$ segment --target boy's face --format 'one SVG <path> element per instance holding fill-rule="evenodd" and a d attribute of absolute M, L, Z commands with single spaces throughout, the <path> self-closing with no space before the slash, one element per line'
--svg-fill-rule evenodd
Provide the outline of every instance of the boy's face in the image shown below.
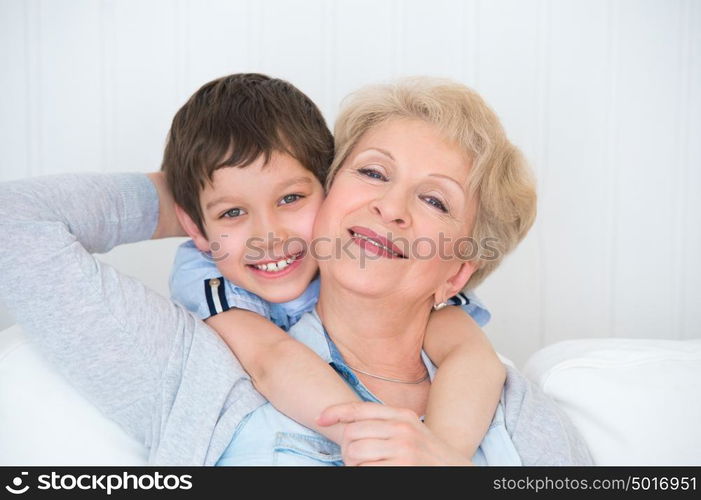
<path fill-rule="evenodd" d="M 243 168 L 231 167 L 220 168 L 214 172 L 212 183 L 201 192 L 200 203 L 207 235 L 193 238 L 200 251 L 209 251 L 222 275 L 233 283 L 269 301 L 278 303 L 293 300 L 302 294 L 317 272 L 317 263 L 308 252 L 315 218 L 324 197 L 323 187 L 314 175 L 290 155 L 274 152 L 266 165 L 262 156 L 253 163 Z"/>

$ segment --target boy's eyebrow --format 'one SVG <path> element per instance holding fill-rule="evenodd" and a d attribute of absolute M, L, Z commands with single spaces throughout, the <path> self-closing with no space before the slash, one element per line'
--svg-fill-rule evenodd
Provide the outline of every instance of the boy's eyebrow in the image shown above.
<path fill-rule="evenodd" d="M 301 183 L 305 183 L 310 184 L 313 182 L 311 178 L 307 176 L 300 176 L 295 178 L 284 180 L 277 184 L 276 188 L 279 190 L 289 186 Z M 234 198 L 230 196 L 224 195 L 213 200 L 209 202 L 205 205 L 205 210 L 208 210 L 214 206 L 224 202 L 230 202 L 234 201 Z"/>
<path fill-rule="evenodd" d="M 279 189 L 285 188 L 285 187 L 300 183 L 305 183 L 310 184 L 313 182 L 311 178 L 307 176 L 300 176 L 298 177 L 282 181 L 275 186 Z"/>
<path fill-rule="evenodd" d="M 206 204 L 205 209 L 208 210 L 214 206 L 224 202 L 230 202 L 234 200 L 234 198 L 225 195 L 217 198 L 211 201 Z"/>

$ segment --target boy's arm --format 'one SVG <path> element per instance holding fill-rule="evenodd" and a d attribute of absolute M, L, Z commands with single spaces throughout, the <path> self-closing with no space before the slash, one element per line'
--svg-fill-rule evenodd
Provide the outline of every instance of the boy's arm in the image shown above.
<path fill-rule="evenodd" d="M 439 368 L 431 386 L 425 422 L 438 437 L 451 444 L 469 458 L 473 456 L 491 424 L 504 385 L 506 370 L 484 334 L 472 318 L 458 307 L 449 307 L 431 314 L 423 347 L 431 359 Z"/>
<path fill-rule="evenodd" d="M 335 404 L 359 401 L 358 397 L 328 364 L 304 344 L 290 337 L 272 322 L 256 313 L 241 309 L 231 309 L 208 318 L 204 321 L 218 333 L 234 353 L 250 376 L 256 389 L 262 394 L 281 412 L 305 426 L 324 435 L 338 444 L 342 442 L 344 424 L 340 423 L 329 427 L 321 427 L 316 422 L 316 418 L 324 409 Z"/>

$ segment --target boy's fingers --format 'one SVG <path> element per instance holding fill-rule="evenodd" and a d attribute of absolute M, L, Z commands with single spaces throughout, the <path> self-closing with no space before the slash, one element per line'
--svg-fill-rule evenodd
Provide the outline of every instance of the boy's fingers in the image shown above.
<path fill-rule="evenodd" d="M 363 462 L 356 465 L 361 466 L 383 466 L 385 467 L 389 465 L 393 465 L 393 462 L 389 460 L 375 460 L 377 461 L 373 461 Z"/>
<path fill-rule="evenodd" d="M 344 403 L 328 407 L 323 411 L 317 419 L 317 423 L 322 426 L 332 425 L 340 422 L 345 423 L 353 422 L 359 419 L 358 417 L 362 411 L 361 409 L 363 405 L 372 404 L 375 403 L 355 402 L 350 403 Z"/>
<path fill-rule="evenodd" d="M 335 405 L 325 409 L 317 419 L 317 423 L 322 426 L 332 425 L 338 423 L 349 423 L 368 419 L 387 420 L 391 419 L 402 420 L 418 420 L 418 416 L 410 410 L 399 408 L 395 408 L 377 403 L 365 402 L 352 402 Z"/>
<path fill-rule="evenodd" d="M 393 428 L 391 422 L 386 420 L 372 420 L 368 419 L 347 424 L 343 432 L 343 445 L 355 441 L 365 439 L 388 439 L 392 437 L 393 433 Z"/>
<path fill-rule="evenodd" d="M 359 465 L 363 463 L 387 460 L 393 457 L 396 451 L 389 440 L 381 439 L 363 439 L 361 440 L 352 442 L 345 446 L 343 453 L 344 462 L 348 465 Z"/>

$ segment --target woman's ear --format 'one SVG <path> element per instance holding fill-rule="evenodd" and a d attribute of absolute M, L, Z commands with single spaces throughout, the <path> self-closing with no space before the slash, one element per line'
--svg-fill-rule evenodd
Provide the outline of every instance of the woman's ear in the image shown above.
<path fill-rule="evenodd" d="M 447 280 L 435 294 L 435 303 L 438 304 L 444 302 L 458 293 L 462 290 L 477 267 L 475 263 L 471 261 L 464 261 L 461 264 L 457 272 Z"/>
<path fill-rule="evenodd" d="M 198 226 L 184 210 L 181 206 L 175 204 L 175 213 L 182 227 L 187 234 L 193 241 L 200 252 L 210 252 L 210 247 L 209 242 L 204 234 L 202 234 Z"/>

